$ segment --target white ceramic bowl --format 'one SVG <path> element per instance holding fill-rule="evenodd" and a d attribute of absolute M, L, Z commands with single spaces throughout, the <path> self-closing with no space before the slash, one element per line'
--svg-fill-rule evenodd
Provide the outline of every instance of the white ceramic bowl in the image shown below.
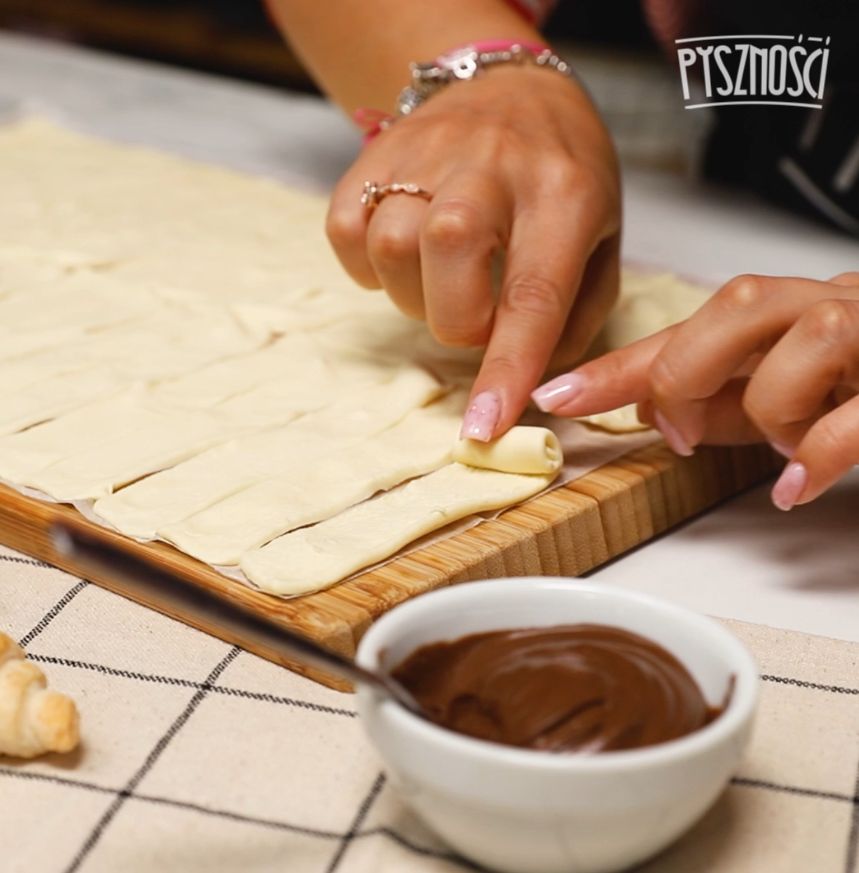
<path fill-rule="evenodd" d="M 558 754 L 512 748 L 466 737 L 430 724 L 366 688 L 358 692 L 358 706 L 365 727 L 402 796 L 433 830 L 462 854 L 493 869 L 514 873 L 605 873 L 622 870 L 653 855 L 680 836 L 712 805 L 734 772 L 748 739 L 757 699 L 758 669 L 742 644 L 717 622 L 666 602 L 614 587 L 567 579 L 533 577 L 462 584 L 426 594 L 393 609 L 374 624 L 361 641 L 356 660 L 368 668 L 393 667 L 421 645 L 483 631 L 585 622 L 624 628 L 660 643 L 686 665 L 711 704 L 722 702 L 731 676 L 736 677 L 733 693 L 724 714 L 702 729 L 677 740 L 641 749 L 588 755 Z"/>

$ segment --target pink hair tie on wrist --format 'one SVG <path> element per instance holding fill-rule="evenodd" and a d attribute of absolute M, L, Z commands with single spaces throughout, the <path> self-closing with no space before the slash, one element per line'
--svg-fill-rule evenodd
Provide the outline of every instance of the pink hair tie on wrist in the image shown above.
<path fill-rule="evenodd" d="M 395 119 L 392 115 L 381 110 L 369 107 L 359 107 L 352 113 L 352 119 L 359 128 L 364 131 L 363 143 L 366 145 L 369 142 L 383 130 L 387 128 Z"/>

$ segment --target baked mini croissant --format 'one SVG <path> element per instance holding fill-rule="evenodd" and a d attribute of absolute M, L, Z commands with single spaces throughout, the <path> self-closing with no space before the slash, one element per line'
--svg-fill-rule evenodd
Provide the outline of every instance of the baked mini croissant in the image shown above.
<path fill-rule="evenodd" d="M 0 631 L 0 754 L 28 758 L 48 752 L 68 752 L 76 746 L 79 740 L 79 718 L 75 704 L 69 697 L 47 689 L 46 679 L 41 669 L 25 658 L 24 651 L 10 638 Z"/>

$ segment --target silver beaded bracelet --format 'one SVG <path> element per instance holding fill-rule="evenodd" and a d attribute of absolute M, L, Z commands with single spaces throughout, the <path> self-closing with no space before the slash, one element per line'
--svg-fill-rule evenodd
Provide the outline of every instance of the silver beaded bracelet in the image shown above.
<path fill-rule="evenodd" d="M 569 64 L 547 47 L 535 50 L 519 43 L 509 43 L 502 47 L 483 50 L 477 45 L 464 46 L 427 63 L 410 63 L 412 83 L 400 93 L 396 105 L 396 117 L 402 117 L 411 114 L 415 109 L 440 90 L 454 81 L 466 81 L 476 78 L 485 68 L 509 64 L 530 64 L 554 70 L 568 77 L 573 77 L 573 72 Z"/>

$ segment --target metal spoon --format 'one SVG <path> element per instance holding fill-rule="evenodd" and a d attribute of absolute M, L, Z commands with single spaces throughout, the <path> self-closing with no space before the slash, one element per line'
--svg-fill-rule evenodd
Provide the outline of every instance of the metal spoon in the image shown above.
<path fill-rule="evenodd" d="M 67 523 L 54 522 L 49 534 L 57 552 L 72 561 L 81 575 L 116 579 L 131 594 L 140 595 L 143 602 L 155 604 L 169 614 L 192 614 L 205 617 L 207 623 L 225 632 L 231 638 L 249 641 L 314 667 L 324 669 L 352 682 L 370 686 L 386 695 L 416 715 L 426 718 L 426 713 L 408 690 L 388 674 L 369 670 L 358 665 L 351 659 L 329 649 L 304 635 L 282 626 L 214 592 L 190 584 L 170 571 L 128 553 Z"/>

